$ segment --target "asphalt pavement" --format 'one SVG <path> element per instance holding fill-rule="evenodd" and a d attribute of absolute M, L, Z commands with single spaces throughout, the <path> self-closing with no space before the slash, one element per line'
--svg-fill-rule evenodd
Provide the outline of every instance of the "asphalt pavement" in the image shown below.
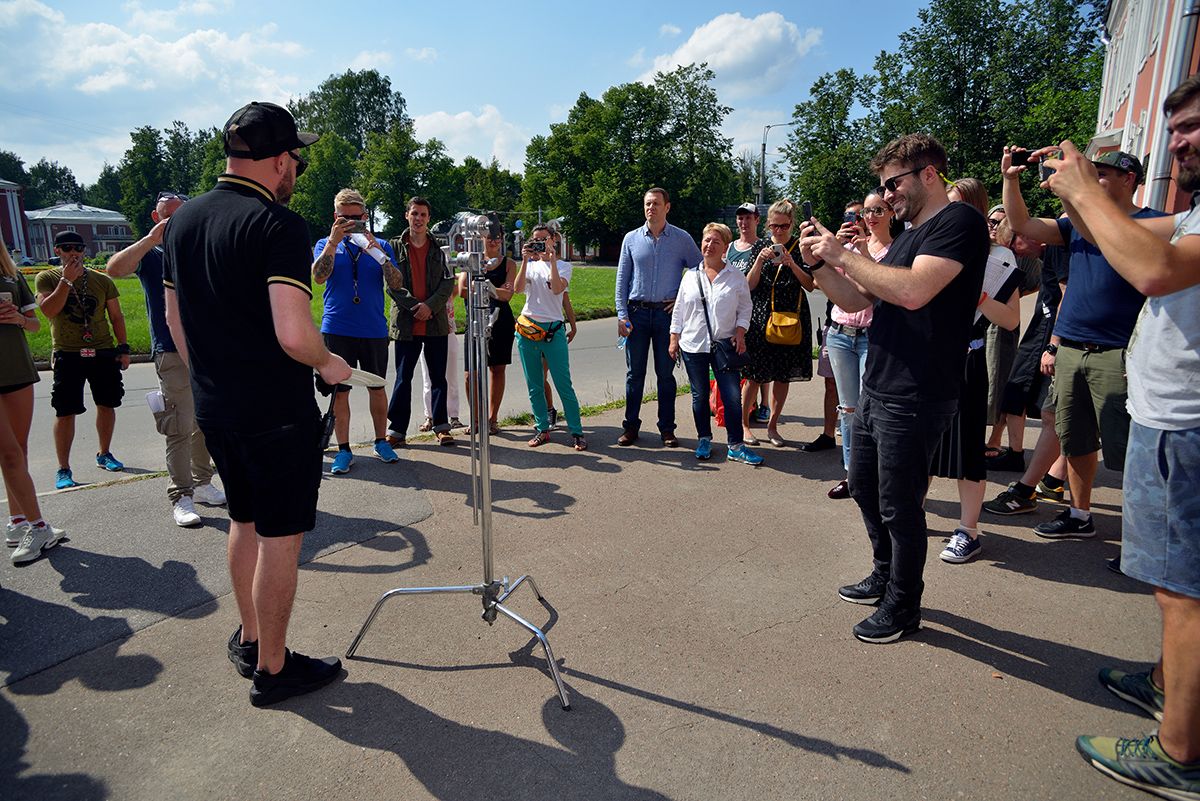
<path fill-rule="evenodd" d="M 165 477 L 126 477 L 118 483 L 47 495 L 45 511 L 70 537 L 41 560 L 20 568 L 0 562 L 0 799 L 478 798 L 496 794 L 526 799 L 1081 799 L 1145 797 L 1101 777 L 1076 755 L 1072 740 L 1079 733 L 1140 734 L 1155 724 L 1098 686 L 1099 667 L 1140 668 L 1158 655 L 1159 617 L 1146 588 L 1103 567 L 1119 549 L 1119 476 L 1102 470 L 1095 501 L 1098 537 L 1084 541 L 1041 541 L 1029 527 L 1059 511 L 1052 503 L 1023 518 L 984 518 L 982 557 L 967 565 L 948 566 L 936 558 L 958 515 L 953 484 L 936 481 L 927 503 L 930 525 L 923 629 L 894 645 L 869 646 L 851 638 L 849 629 L 870 610 L 838 600 L 836 587 L 860 579 L 870 567 L 867 541 L 853 501 L 830 501 L 824 493 L 842 475 L 837 450 L 805 455 L 793 446 L 819 431 L 820 381 L 793 385 L 781 431 L 789 445 L 760 448 L 767 462 L 759 469 L 727 462 L 719 446 L 711 462 L 697 463 L 687 398 L 676 403 L 682 448 L 664 449 L 648 436 L 631 448 L 616 447 L 620 409 L 585 420 L 591 451 L 576 454 L 562 428 L 541 449 L 528 449 L 529 428 L 507 429 L 492 441 L 493 539 L 497 576 L 535 575 L 546 605 L 522 586 L 510 601 L 513 610 L 546 628 L 571 696 L 572 711 L 561 710 L 537 643 L 503 618 L 489 628 L 473 595 L 400 597 L 387 602 L 342 681 L 311 695 L 258 711 L 225 656 L 225 642 L 238 623 L 224 563 L 226 514 L 203 506 L 204 528 L 177 529 L 165 509 Z M 349 476 L 324 478 L 317 529 L 306 537 L 289 641 L 305 654 L 343 654 L 380 594 L 391 588 L 470 584 L 482 580 L 480 535 L 471 515 L 468 449 L 416 442 L 396 465 L 384 465 L 362 449 Z M 583 401 L 600 403 L 622 379 L 611 321 L 585 324 L 571 352 Z M 142 406 L 130 403 L 117 422 L 126 462 L 150 472 L 161 466 L 161 445 Z M 526 410 L 519 374 L 512 374 L 505 408 Z M 989 496 L 1015 476 L 995 474 Z"/>

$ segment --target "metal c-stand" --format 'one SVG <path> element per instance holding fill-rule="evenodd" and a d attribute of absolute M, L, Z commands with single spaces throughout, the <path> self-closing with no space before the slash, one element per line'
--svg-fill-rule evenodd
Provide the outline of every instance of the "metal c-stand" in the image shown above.
<path fill-rule="evenodd" d="M 385 602 L 398 595 L 469 593 L 482 597 L 482 619 L 491 626 L 499 613 L 532 633 L 543 647 L 551 675 L 564 710 L 570 710 L 569 699 L 549 642 L 542 630 L 505 606 L 503 602 L 526 582 L 539 601 L 545 602 L 532 576 L 523 575 L 513 582 L 506 576 L 498 580 L 494 578 L 492 536 L 492 503 L 489 438 L 487 421 L 489 404 L 487 353 L 492 324 L 495 318 L 490 302 L 495 296 L 495 288 L 485 275 L 491 263 L 484 258 L 484 241 L 491 221 L 486 216 L 480 215 L 457 221 L 449 232 L 449 242 L 453 244 L 456 234 L 463 234 L 464 248 L 457 256 L 458 263 L 468 275 L 466 364 L 471 377 L 468 388 L 472 406 L 471 449 L 473 521 L 480 527 L 482 541 L 483 583 L 472 585 L 406 588 L 397 588 L 385 592 L 376 604 L 347 651 L 345 656 L 350 660 Z"/>

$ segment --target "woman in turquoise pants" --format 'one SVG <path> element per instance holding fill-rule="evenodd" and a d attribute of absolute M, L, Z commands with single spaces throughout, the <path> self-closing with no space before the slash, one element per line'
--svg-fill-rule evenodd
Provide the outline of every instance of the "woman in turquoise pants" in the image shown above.
<path fill-rule="evenodd" d="M 522 263 L 514 283 L 514 292 L 526 294 L 526 303 L 517 322 L 518 347 L 536 426 L 535 435 L 527 442 L 531 448 L 548 443 L 550 425 L 544 390 L 542 364 L 544 359 L 555 387 L 559 394 L 575 450 L 587 450 L 587 442 L 583 436 L 578 401 L 571 382 L 566 332 L 563 327 L 562 297 L 569 284 L 571 269 L 570 264 L 558 262 L 548 226 L 536 225 L 522 251 Z"/>

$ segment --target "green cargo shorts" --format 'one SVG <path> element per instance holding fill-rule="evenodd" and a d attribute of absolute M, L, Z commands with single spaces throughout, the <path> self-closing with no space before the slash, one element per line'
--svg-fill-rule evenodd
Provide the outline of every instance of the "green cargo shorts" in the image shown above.
<path fill-rule="evenodd" d="M 1113 470 L 1123 470 L 1130 423 L 1130 418 L 1126 408 L 1127 390 L 1124 349 L 1087 351 L 1063 344 L 1058 351 L 1055 365 L 1056 413 L 1056 427 L 1063 453 L 1067 457 L 1083 456 L 1102 449 L 1105 466 Z"/>

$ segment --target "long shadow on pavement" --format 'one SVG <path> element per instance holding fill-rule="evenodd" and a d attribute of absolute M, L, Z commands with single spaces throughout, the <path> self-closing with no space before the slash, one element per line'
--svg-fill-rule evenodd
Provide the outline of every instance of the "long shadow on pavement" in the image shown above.
<path fill-rule="evenodd" d="M 13 704 L 0 694 L 0 732 L 4 733 L 0 740 L 0 786 L 6 801 L 48 801 L 52 799 L 69 799 L 73 801 L 97 801 L 108 798 L 109 794 L 105 783 L 85 774 L 37 774 L 23 777 L 19 776 L 29 767 L 23 760 L 30 733 L 28 724 Z"/>

